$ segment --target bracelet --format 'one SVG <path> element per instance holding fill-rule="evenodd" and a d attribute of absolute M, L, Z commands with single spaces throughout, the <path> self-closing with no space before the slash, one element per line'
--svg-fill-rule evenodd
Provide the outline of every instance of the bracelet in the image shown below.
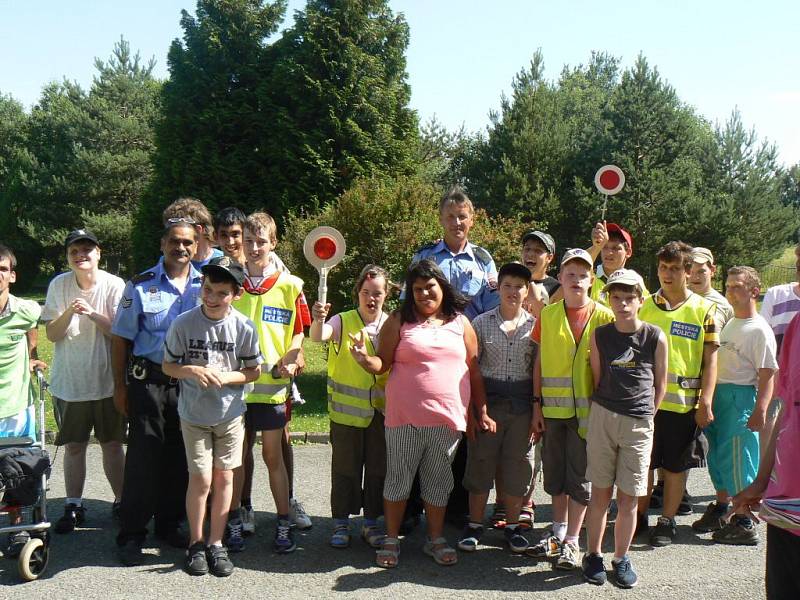
<path fill-rule="evenodd" d="M 543 400 L 544 399 L 540 396 L 534 396 L 533 399 L 533 403 L 536 404 L 541 404 Z"/>

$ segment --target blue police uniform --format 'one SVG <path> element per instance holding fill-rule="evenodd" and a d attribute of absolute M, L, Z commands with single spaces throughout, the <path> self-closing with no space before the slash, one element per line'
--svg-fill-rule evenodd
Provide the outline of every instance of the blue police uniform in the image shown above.
<path fill-rule="evenodd" d="M 211 255 L 207 259 L 203 260 L 192 260 L 191 262 L 194 268 L 198 270 L 201 270 L 203 266 L 207 265 L 210 261 L 216 258 L 220 257 L 224 255 L 221 250 L 217 248 L 213 248 Z"/>
<path fill-rule="evenodd" d="M 471 320 L 478 315 L 488 311 L 499 305 L 499 297 L 496 290 L 497 282 L 497 271 L 496 266 L 489 252 L 480 246 L 467 242 L 463 251 L 454 254 L 443 241 L 421 247 L 413 256 L 412 263 L 427 258 L 431 258 L 437 263 L 452 286 L 471 301 L 463 313 Z"/>
<path fill-rule="evenodd" d="M 132 543 L 140 548 L 147 534 L 146 524 L 153 518 L 156 536 L 173 544 L 179 544 L 178 528 L 185 515 L 185 501 L 188 473 L 177 408 L 178 389 L 177 382 L 164 375 L 161 368 L 164 351 L 164 341 L 169 326 L 178 315 L 197 306 L 200 301 L 201 275 L 192 265 L 184 291 L 178 290 L 167 276 L 162 259 L 155 267 L 136 276 L 126 285 L 112 328 L 112 333 L 131 342 L 132 350 L 127 372 L 128 409 L 129 431 L 117 543 L 121 546 Z"/>

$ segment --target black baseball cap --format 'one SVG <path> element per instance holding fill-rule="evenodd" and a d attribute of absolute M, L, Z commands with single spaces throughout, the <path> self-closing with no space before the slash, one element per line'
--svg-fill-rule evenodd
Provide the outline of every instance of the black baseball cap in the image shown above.
<path fill-rule="evenodd" d="M 243 267 L 238 261 L 226 256 L 220 256 L 212 259 L 200 269 L 203 274 L 208 274 L 212 272 L 219 274 L 232 279 L 240 288 L 244 283 L 245 279 L 245 275 Z"/>
<path fill-rule="evenodd" d="M 85 240 L 92 242 L 94 245 L 99 246 L 99 242 L 95 234 L 88 230 L 84 229 L 78 229 L 69 233 L 66 238 L 64 244 L 65 248 L 78 241 Z"/>
<path fill-rule="evenodd" d="M 520 278 L 526 281 L 530 280 L 531 276 L 531 272 L 524 264 L 517 262 L 512 262 L 505 264 L 499 269 L 497 278 L 498 282 L 504 277 L 509 276 Z"/>
<path fill-rule="evenodd" d="M 555 243 L 553 237 L 546 233 L 538 230 L 530 230 L 523 234 L 521 241 L 523 245 L 530 239 L 538 239 L 545 247 L 549 254 L 555 254 Z"/>

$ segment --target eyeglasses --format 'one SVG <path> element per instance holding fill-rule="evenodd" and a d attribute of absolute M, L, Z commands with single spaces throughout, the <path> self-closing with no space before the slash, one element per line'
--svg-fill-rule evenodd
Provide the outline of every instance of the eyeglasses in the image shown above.
<path fill-rule="evenodd" d="M 197 223 L 193 218 L 189 217 L 174 217 L 176 218 L 171 218 L 166 221 L 168 227 L 169 226 L 174 225 L 180 223 L 184 223 L 193 225 Z"/>

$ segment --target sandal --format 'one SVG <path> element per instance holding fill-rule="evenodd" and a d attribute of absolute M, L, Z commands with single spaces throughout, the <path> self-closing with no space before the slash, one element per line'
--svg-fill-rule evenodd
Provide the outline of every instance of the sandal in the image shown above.
<path fill-rule="evenodd" d="M 519 527 L 523 529 L 527 530 L 531 529 L 534 522 L 534 518 L 535 504 L 532 504 L 528 506 L 522 506 L 519 517 Z"/>
<path fill-rule="evenodd" d="M 379 567 L 386 568 L 393 568 L 397 566 L 400 552 L 399 542 L 398 538 L 385 536 L 382 540 L 380 547 L 376 552 L 376 563 Z M 393 546 L 395 549 L 388 549 L 387 546 Z"/>
<path fill-rule="evenodd" d="M 495 503 L 494 509 L 491 518 L 492 527 L 500 529 L 505 527 L 506 521 L 506 513 L 504 505 L 499 503 Z"/>
<path fill-rule="evenodd" d="M 457 563 L 458 559 L 456 551 L 448 545 L 446 538 L 441 537 L 432 540 L 428 539 L 423 548 L 424 553 L 434 558 L 436 563 L 443 566 L 451 566 Z"/>
<path fill-rule="evenodd" d="M 377 549 L 381 548 L 383 540 L 386 536 L 377 525 L 363 525 L 361 529 L 361 538 L 371 547 Z"/>
<path fill-rule="evenodd" d="M 349 547 L 350 543 L 350 532 L 348 524 L 344 523 L 337 523 L 334 527 L 333 532 L 330 538 L 330 545 L 335 548 L 343 549 Z"/>

